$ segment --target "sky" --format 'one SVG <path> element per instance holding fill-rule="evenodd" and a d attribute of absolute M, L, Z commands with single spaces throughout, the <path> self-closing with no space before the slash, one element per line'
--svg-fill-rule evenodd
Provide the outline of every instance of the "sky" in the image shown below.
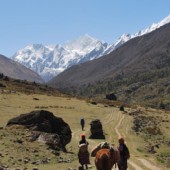
<path fill-rule="evenodd" d="M 151 25 L 153 23 L 157 23 L 170 14 L 170 0 L 0 0 L 0 54 L 10 57 L 19 50 L 30 44 L 42 44 L 46 45 L 57 44 L 63 44 L 68 41 L 73 40 L 85 34 L 88 34 L 93 37 L 111 44 L 123 34 L 128 33 L 132 34 Z"/>

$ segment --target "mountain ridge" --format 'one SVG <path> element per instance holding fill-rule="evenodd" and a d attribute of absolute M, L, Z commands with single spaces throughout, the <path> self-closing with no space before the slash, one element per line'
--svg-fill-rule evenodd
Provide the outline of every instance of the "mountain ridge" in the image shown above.
<path fill-rule="evenodd" d="M 12 78 L 18 79 L 31 81 L 34 82 L 32 81 L 39 83 L 44 83 L 44 82 L 40 76 L 36 73 L 32 71 L 33 70 L 27 68 L 19 63 L 17 63 L 17 62 L 10 59 L 0 54 L 0 73 L 2 73 L 6 76 L 8 76 Z"/>
<path fill-rule="evenodd" d="M 170 15 L 169 15 L 157 24 L 153 24 L 147 28 L 137 32 L 137 33 L 131 35 L 129 34 L 124 34 L 116 41 L 112 45 L 94 38 L 86 34 L 83 36 L 79 37 L 79 38 L 68 42 L 62 46 L 57 44 L 58 45 L 49 45 L 35 44 L 27 46 L 25 48 L 18 51 L 13 55 L 12 59 L 35 71 L 36 72 L 46 81 L 48 81 L 66 69 L 71 67 L 71 66 L 96 59 L 106 55 L 118 48 L 126 42 L 136 37 L 149 33 L 158 28 L 170 22 Z"/>
<path fill-rule="evenodd" d="M 74 41 L 67 43 L 63 46 L 59 45 L 49 46 L 47 45 L 45 46 L 41 44 L 35 44 L 28 46 L 27 46 L 23 49 L 17 52 L 12 58 L 14 60 L 20 63 L 33 70 L 43 77 L 46 81 L 63 71 L 67 68 L 78 63 L 79 63 L 91 60 L 99 57 L 103 55 L 106 49 L 107 51 L 109 46 L 109 45 L 100 41 L 89 36 L 85 35 L 85 36 L 79 38 Z M 74 47 L 76 46 L 77 48 Z"/>
<path fill-rule="evenodd" d="M 123 44 L 123 45 L 104 57 L 101 57 L 97 59 L 71 67 L 61 73 L 50 81 L 49 80 L 49 85 L 60 89 L 69 93 L 75 94 L 88 97 L 100 95 L 101 96 L 114 91 L 120 100 L 128 102 L 132 102 L 147 103 L 151 105 L 154 103 L 154 106 L 158 106 L 161 102 L 165 102 L 167 106 L 165 107 L 170 108 L 170 98 L 169 94 L 170 86 L 170 82 L 168 81 L 170 78 L 170 23 L 169 23 L 150 33 L 142 36 L 136 37 Z"/>

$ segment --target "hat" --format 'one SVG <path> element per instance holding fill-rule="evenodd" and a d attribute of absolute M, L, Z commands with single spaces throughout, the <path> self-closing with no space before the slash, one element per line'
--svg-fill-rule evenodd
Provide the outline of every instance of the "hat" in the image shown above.
<path fill-rule="evenodd" d="M 85 137 L 86 135 L 85 134 L 81 134 L 81 137 Z"/>
<path fill-rule="evenodd" d="M 118 139 L 119 143 L 124 143 L 124 139 L 125 138 L 121 137 Z"/>

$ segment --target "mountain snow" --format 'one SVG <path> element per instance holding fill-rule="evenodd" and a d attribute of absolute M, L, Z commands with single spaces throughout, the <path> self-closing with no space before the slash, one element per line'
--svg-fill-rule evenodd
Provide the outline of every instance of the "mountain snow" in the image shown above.
<path fill-rule="evenodd" d="M 27 46 L 23 49 L 19 50 L 12 58 L 16 61 L 33 70 L 39 74 L 46 81 L 50 80 L 52 78 L 66 69 L 76 64 L 84 62 L 95 59 L 105 54 L 105 51 L 109 51 L 107 50 L 112 46 L 104 42 L 102 42 L 86 34 L 86 35 L 82 36 L 75 40 L 68 42 L 62 46 L 60 45 L 47 45 L 45 46 L 41 44 L 35 44 Z"/>
<path fill-rule="evenodd" d="M 145 29 L 141 30 L 136 33 L 131 35 L 132 34 L 124 34 L 112 45 L 112 49 L 118 48 L 119 47 L 126 42 L 133 38 L 141 36 L 145 34 L 147 34 L 155 30 L 168 23 L 170 23 L 170 15 L 168 16 L 158 23 L 153 23 L 152 25 Z"/>
<path fill-rule="evenodd" d="M 96 59 L 107 54 L 108 54 L 126 42 L 133 38 L 149 33 L 170 22 L 170 14 L 169 16 L 163 19 L 163 20 L 156 24 L 155 23 L 151 25 L 151 26 L 136 33 L 131 35 L 129 34 L 124 34 L 112 45 L 109 44 L 105 42 L 103 42 L 92 37 L 87 34 L 76 39 L 72 41 L 66 42 L 63 46 L 59 45 L 49 45 L 35 44 L 27 46 L 24 48 L 16 52 L 12 58 L 14 60 L 20 63 L 36 72 L 46 81 L 50 80 L 51 79 L 66 69 L 76 64 L 82 63 L 91 60 Z"/>

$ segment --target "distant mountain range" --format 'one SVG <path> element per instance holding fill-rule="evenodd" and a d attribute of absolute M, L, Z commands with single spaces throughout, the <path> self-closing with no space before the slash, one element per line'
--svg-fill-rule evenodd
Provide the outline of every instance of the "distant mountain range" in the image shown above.
<path fill-rule="evenodd" d="M 36 73 L 32 71 L 33 70 L 27 68 L 19 63 L 12 60 L 2 55 L 0 55 L 0 73 L 2 73 L 6 76 L 8 76 L 12 78 L 23 80 L 27 80 L 33 82 L 42 83 L 44 82 L 42 78 Z"/>
<path fill-rule="evenodd" d="M 122 45 L 118 48 L 107 55 L 91 61 L 73 66 L 69 68 L 51 80 L 48 84 L 66 92 L 83 96 L 90 97 L 104 96 L 108 93 L 115 93 L 119 100 L 132 103 L 144 103 L 149 106 L 151 106 L 170 109 L 170 23 L 169 23 L 147 34 L 133 38 Z"/>
<path fill-rule="evenodd" d="M 60 45 L 49 45 L 35 44 L 26 46 L 25 48 L 18 51 L 12 57 L 12 59 L 22 64 L 28 68 L 36 72 L 46 81 L 50 80 L 51 79 L 68 68 L 69 68 L 74 65 L 82 63 L 96 59 L 108 54 L 116 49 L 122 45 L 126 42 L 136 37 L 144 35 L 149 33 L 153 31 L 170 22 L 170 16 L 168 16 L 160 22 L 156 24 L 153 24 L 149 27 L 136 33 L 131 35 L 129 34 L 125 34 L 123 35 L 112 45 L 109 44 L 96 39 L 86 34 L 86 35 L 82 36 L 75 40 L 69 42 L 62 46 Z"/>
<path fill-rule="evenodd" d="M 52 78 L 60 73 L 66 69 L 76 64 L 81 63 L 98 58 L 112 51 L 111 46 L 98 40 L 93 38 L 88 35 L 85 35 L 73 41 L 67 43 L 63 46 L 59 45 L 47 45 L 45 46 L 41 44 L 36 44 L 30 45 L 21 50 L 20 50 L 11 58 L 14 60 L 33 70 L 39 74 L 46 81 L 50 80 Z"/>

